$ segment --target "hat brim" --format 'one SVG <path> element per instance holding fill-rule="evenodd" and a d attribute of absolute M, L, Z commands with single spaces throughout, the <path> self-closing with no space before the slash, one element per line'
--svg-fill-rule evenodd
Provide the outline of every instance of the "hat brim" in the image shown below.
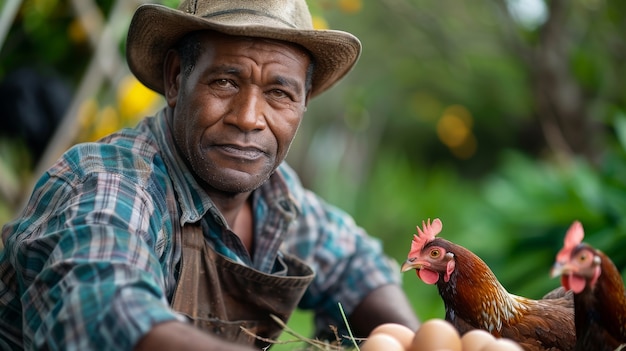
<path fill-rule="evenodd" d="M 318 95 L 332 86 L 352 69 L 361 53 L 361 42 L 350 33 L 336 30 L 306 30 L 290 28 L 281 28 L 258 25 L 243 25 L 239 23 L 229 24 L 227 19 L 219 22 L 202 18 L 158 4 L 145 4 L 138 7 L 131 21 L 126 44 L 126 55 L 129 68 L 144 85 L 160 94 L 164 94 L 163 71 L 164 60 L 168 50 L 186 34 L 200 30 L 211 30 L 230 35 L 267 38 L 299 44 L 310 52 L 315 61 L 315 68 L 312 79 L 311 97 Z"/>

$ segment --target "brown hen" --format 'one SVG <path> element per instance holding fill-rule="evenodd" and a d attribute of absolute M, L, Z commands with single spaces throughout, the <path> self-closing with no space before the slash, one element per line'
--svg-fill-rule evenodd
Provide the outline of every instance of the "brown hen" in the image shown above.
<path fill-rule="evenodd" d="M 560 350 L 573 350 L 575 341 L 573 305 L 571 294 L 561 294 L 555 297 L 537 300 L 510 294 L 501 284 L 486 263 L 475 254 L 463 247 L 444 239 L 434 237 L 442 230 L 442 223 L 438 218 L 431 223 L 423 223 L 421 229 L 417 227 L 418 235 L 414 235 L 408 258 L 401 267 L 402 273 L 415 268 L 419 278 L 428 284 L 436 284 L 445 307 L 445 319 L 454 325 L 461 334 L 473 329 L 481 329 L 486 330 L 496 337 L 513 339 L 527 351 Z"/>
<path fill-rule="evenodd" d="M 599 250 L 586 243 L 582 242 L 584 232 L 581 222 L 575 221 L 570 227 L 565 237 L 564 246 L 557 255 L 552 272 L 553 276 L 561 276 L 562 286 L 567 290 L 574 291 L 575 328 L 577 337 L 575 351 L 612 351 L 620 348 L 626 341 L 626 293 L 620 272 L 608 256 Z"/>

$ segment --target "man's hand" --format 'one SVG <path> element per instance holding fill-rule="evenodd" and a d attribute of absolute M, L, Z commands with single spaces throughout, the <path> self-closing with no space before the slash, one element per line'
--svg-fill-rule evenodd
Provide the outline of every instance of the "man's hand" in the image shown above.
<path fill-rule="evenodd" d="M 411 305 L 406 296 L 400 287 L 395 285 L 385 285 L 373 291 L 358 305 L 350 316 L 349 321 L 351 329 L 357 337 L 367 337 L 374 328 L 379 325 L 385 323 L 396 323 L 404 325 L 415 331 L 420 325 L 419 321 Z"/>
<path fill-rule="evenodd" d="M 176 321 L 171 321 L 156 325 L 150 332 L 145 335 L 135 347 L 135 351 L 155 351 L 162 350 L 193 351 L 207 350 L 218 351 L 222 350 L 237 351 L 254 351 L 254 348 L 228 342 L 203 332 L 192 325 Z"/>

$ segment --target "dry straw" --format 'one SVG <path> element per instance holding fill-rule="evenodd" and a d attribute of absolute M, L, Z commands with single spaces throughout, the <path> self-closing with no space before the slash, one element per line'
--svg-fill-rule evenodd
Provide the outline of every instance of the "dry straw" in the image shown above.
<path fill-rule="evenodd" d="M 284 340 L 276 340 L 264 338 L 257 335 L 243 327 L 241 327 L 244 332 L 258 339 L 271 344 L 279 344 L 302 343 L 306 345 L 303 350 L 339 351 L 351 351 L 353 350 L 360 351 L 358 344 L 359 341 L 363 341 L 364 339 L 355 338 L 353 335 L 348 323 L 347 319 L 341 304 L 339 302 L 339 308 L 344 322 L 348 331 L 349 336 L 340 336 L 335 326 L 329 326 L 335 336 L 335 341 L 328 341 L 308 338 L 302 335 L 285 324 L 281 319 L 274 315 L 269 316 L 282 328 L 284 332 L 294 337 L 296 339 Z M 342 340 L 348 338 L 353 344 L 353 346 L 344 346 Z"/>

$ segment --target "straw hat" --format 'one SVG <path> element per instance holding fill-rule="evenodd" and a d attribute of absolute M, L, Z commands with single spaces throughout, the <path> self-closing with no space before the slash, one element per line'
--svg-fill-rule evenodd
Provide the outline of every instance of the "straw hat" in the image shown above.
<path fill-rule="evenodd" d="M 183 0 L 177 10 L 156 4 L 145 4 L 138 7 L 131 21 L 128 33 L 126 54 L 130 69 L 141 82 L 151 89 L 163 94 L 163 66 L 166 53 L 174 44 L 186 34 L 198 30 L 212 30 L 231 35 L 255 37 L 274 39 L 298 44 L 310 51 L 316 64 L 312 82 L 312 97 L 328 89 L 349 72 L 356 62 L 361 52 L 361 42 L 352 34 L 336 30 L 313 30 L 312 19 L 305 0 Z"/>

